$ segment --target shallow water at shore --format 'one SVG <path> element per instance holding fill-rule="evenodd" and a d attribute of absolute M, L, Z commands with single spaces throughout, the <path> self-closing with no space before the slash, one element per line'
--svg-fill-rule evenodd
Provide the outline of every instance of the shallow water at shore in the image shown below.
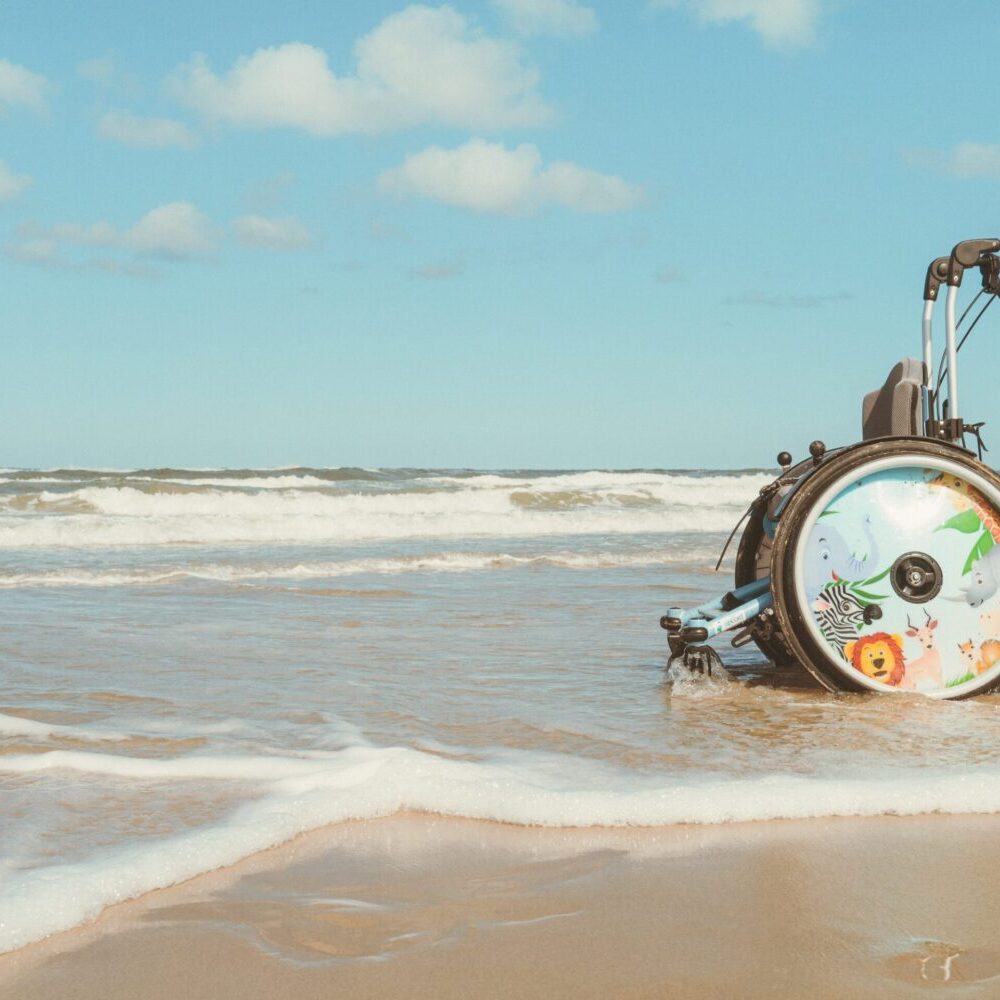
<path fill-rule="evenodd" d="M 991 696 L 964 703 L 828 695 L 797 671 L 777 672 L 749 649 L 728 652 L 732 681 L 670 684 L 665 677 L 666 649 L 656 620 L 671 601 L 700 599 L 725 586 L 728 576 L 710 571 L 728 530 L 769 475 L 760 473 L 290 470 L 5 473 L 0 476 L 0 587 L 8 614 L 0 643 L 4 680 L 0 717 L 0 845 L 0 951 L 9 951 L 94 918 L 108 905 L 228 864 L 323 825 L 411 811 L 556 828 L 667 827 L 797 817 L 1000 811 L 1000 748 L 993 737 L 1000 703 Z"/>

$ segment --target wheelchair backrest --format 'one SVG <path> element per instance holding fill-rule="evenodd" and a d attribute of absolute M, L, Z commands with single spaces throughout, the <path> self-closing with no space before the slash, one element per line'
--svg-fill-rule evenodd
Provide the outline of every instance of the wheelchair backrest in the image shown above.
<path fill-rule="evenodd" d="M 910 358 L 905 358 L 894 366 L 883 386 L 864 397 L 862 419 L 864 439 L 904 435 L 923 435 L 921 388 L 926 378 L 926 370 L 923 362 Z"/>

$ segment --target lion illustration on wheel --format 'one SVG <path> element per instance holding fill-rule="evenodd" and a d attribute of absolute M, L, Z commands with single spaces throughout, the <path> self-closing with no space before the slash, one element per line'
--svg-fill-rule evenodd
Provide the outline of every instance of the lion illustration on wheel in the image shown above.
<path fill-rule="evenodd" d="M 901 684 L 905 673 L 905 659 L 902 650 L 902 636 L 881 632 L 868 635 L 859 637 L 856 641 L 847 644 L 844 649 L 844 655 L 856 669 L 868 677 L 885 684 L 897 687 Z"/>

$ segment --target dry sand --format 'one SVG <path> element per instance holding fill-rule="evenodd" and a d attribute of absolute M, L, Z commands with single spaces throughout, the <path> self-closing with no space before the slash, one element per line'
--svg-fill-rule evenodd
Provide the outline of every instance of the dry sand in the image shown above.
<path fill-rule="evenodd" d="M 56 1000 L 187 1000 L 435 997 L 604 998 L 908 997 L 924 995 L 928 989 L 957 989 L 962 997 L 1000 997 L 1000 884 L 993 853 L 1000 835 L 1000 819 L 991 816 L 812 821 L 626 831 L 538 830 L 426 816 L 406 815 L 328 828 L 243 863 L 107 911 L 100 921 L 0 959 L 0 997 Z"/>

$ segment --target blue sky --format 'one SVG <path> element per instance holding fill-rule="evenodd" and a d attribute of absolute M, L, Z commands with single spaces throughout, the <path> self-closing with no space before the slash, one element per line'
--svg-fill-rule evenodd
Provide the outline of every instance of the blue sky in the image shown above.
<path fill-rule="evenodd" d="M 565 0 L 490 0 L 407 6 L 398 2 L 150 4 L 7 0 L 0 11 L 0 269 L 4 355 L 0 465 L 340 465 L 514 467 L 758 466 L 785 447 L 799 456 L 814 436 L 842 444 L 859 436 L 860 399 L 903 354 L 919 354 L 920 291 L 925 264 L 963 238 L 999 234 L 1000 139 L 988 87 L 1000 36 L 995 5 L 971 0 L 948 8 L 891 0 L 667 0 L 612 3 Z M 961 368 L 966 418 L 993 417 L 997 330 L 986 319 Z"/>

